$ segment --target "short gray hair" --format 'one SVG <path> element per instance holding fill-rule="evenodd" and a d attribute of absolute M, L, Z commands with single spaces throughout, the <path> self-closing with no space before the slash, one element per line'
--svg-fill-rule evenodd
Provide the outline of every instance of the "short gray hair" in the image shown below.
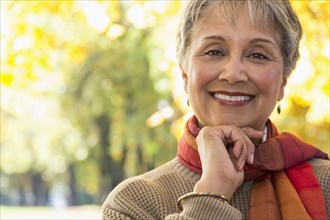
<path fill-rule="evenodd" d="M 299 50 L 299 44 L 302 37 L 302 29 L 298 18 L 291 6 L 289 0 L 189 0 L 186 4 L 182 15 L 177 36 L 177 56 L 179 64 L 183 65 L 187 55 L 191 42 L 192 35 L 197 22 L 201 17 L 205 13 L 210 9 L 215 9 L 220 11 L 234 23 L 236 22 L 238 8 L 244 6 L 249 18 L 251 24 L 262 28 L 271 27 L 279 33 L 281 45 L 280 45 L 282 54 L 284 61 L 284 65 L 283 70 L 285 77 L 289 76 L 296 66 L 297 61 L 300 57 Z"/>

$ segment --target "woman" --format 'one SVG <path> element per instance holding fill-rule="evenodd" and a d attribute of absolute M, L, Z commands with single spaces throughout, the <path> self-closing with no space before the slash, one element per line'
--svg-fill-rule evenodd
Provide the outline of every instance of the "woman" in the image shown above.
<path fill-rule="evenodd" d="M 298 48 L 302 33 L 300 24 L 288 1 L 257 1 L 253 0 L 239 1 L 225 1 L 204 0 L 202 1 L 189 1 L 185 8 L 178 34 L 178 58 L 182 73 L 185 91 L 188 95 L 190 105 L 195 114 L 187 123 L 184 134 L 179 144 L 177 157 L 163 166 L 142 175 L 128 179 L 115 188 L 108 197 L 103 206 L 103 219 L 110 219 L 286 219 L 325 219 L 330 217 L 330 191 L 329 186 L 330 166 L 327 155 L 289 133 L 278 133 L 275 126 L 268 119 L 275 106 L 284 96 L 284 89 L 288 77 L 295 66 L 299 55 Z"/>

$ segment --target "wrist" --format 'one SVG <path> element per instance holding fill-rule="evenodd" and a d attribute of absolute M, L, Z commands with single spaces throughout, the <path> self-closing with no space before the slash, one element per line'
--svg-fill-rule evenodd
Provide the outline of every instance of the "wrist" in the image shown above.
<path fill-rule="evenodd" d="M 182 201 L 189 198 L 198 197 L 204 197 L 204 196 L 208 197 L 212 197 L 218 199 L 219 199 L 223 202 L 227 204 L 230 204 L 228 199 L 225 196 L 212 193 L 206 192 L 200 193 L 194 192 L 183 195 L 179 198 L 177 203 L 178 207 L 181 211 L 183 210 Z"/>
<path fill-rule="evenodd" d="M 193 192 L 197 193 L 201 193 L 208 192 L 213 193 L 218 195 L 222 195 L 230 201 L 230 200 L 236 189 L 233 185 L 232 183 L 224 184 L 226 183 L 220 183 L 212 181 L 205 181 L 201 179 L 195 185 Z"/>

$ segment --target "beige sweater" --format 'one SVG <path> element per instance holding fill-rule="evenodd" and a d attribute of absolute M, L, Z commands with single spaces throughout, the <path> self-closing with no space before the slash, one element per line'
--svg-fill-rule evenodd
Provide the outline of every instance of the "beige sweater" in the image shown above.
<path fill-rule="evenodd" d="M 194 219 L 247 219 L 252 181 L 244 183 L 235 193 L 231 200 L 231 205 L 223 203 L 221 200 L 211 197 L 194 197 L 183 200 L 183 211 L 180 212 L 177 205 L 177 201 L 179 197 L 187 193 L 192 192 L 195 183 L 200 179 L 199 175 L 185 167 L 176 158 L 171 161 L 145 174 L 127 179 L 117 186 L 109 195 L 102 207 L 102 215 L 103 219 L 139 219 L 143 220 L 154 219 L 161 219 L 172 220 L 177 219 L 181 220 Z M 328 219 L 330 216 L 330 161 L 318 159 L 314 159 L 308 162 L 313 165 L 314 172 L 322 188 L 326 202 Z"/>

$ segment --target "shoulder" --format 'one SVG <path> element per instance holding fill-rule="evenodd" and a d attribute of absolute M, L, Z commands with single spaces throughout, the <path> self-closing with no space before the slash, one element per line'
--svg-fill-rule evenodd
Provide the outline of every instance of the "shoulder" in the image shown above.
<path fill-rule="evenodd" d="M 168 189 L 169 187 L 182 186 L 186 184 L 190 185 L 195 183 L 199 179 L 199 175 L 191 171 L 183 165 L 176 158 L 172 160 L 157 168 L 138 176 L 132 177 L 127 179 L 122 182 L 114 189 L 110 195 L 113 194 L 115 195 L 121 192 L 127 192 L 128 194 L 133 193 L 133 194 L 137 191 L 139 194 L 142 189 L 148 189 L 149 192 L 159 191 L 163 189 Z"/>
<path fill-rule="evenodd" d="M 160 212 L 171 212 L 170 210 L 176 209 L 176 202 L 177 198 L 188 191 L 193 187 L 194 183 L 198 178 L 200 176 L 188 170 L 175 159 L 159 167 L 144 174 L 126 179 L 113 189 L 106 200 L 103 205 L 103 209 L 111 209 L 131 216 L 135 216 L 139 213 L 140 214 L 139 218 L 147 218 L 149 213 L 154 213 L 154 217 L 165 214 Z M 168 204 L 173 204 L 173 207 L 168 207 Z M 160 210 L 156 214 L 155 210 Z"/>
<path fill-rule="evenodd" d="M 141 192 L 146 193 L 152 192 L 156 189 L 160 187 L 161 183 L 160 179 L 168 178 L 176 175 L 172 168 L 173 161 L 171 161 L 155 169 L 145 173 L 141 175 L 135 176 L 127 179 L 122 182 L 115 187 L 110 194 L 108 199 L 116 199 L 124 197 L 130 197 L 137 198 L 141 196 Z"/>
<path fill-rule="evenodd" d="M 330 215 L 330 184 L 329 186 L 330 178 L 330 160 L 328 160 L 315 158 L 313 159 L 308 161 L 308 163 L 312 165 L 315 176 L 317 179 L 322 189 L 322 191 L 324 195 L 325 200 L 327 209 L 327 213 L 329 217 Z"/>
<path fill-rule="evenodd" d="M 323 182 L 327 184 L 330 178 L 330 160 L 321 159 L 317 158 L 315 158 L 307 162 L 313 166 L 313 170 L 316 177 L 321 185 L 322 185 Z"/>
<path fill-rule="evenodd" d="M 330 173 L 330 160 L 321 159 L 317 158 L 315 158 L 308 161 L 307 162 L 313 166 L 313 169 L 316 176 L 324 176 L 324 175 L 329 177 Z"/>
<path fill-rule="evenodd" d="M 317 158 L 314 158 L 308 161 L 307 162 L 314 166 L 330 166 L 330 160 Z"/>

